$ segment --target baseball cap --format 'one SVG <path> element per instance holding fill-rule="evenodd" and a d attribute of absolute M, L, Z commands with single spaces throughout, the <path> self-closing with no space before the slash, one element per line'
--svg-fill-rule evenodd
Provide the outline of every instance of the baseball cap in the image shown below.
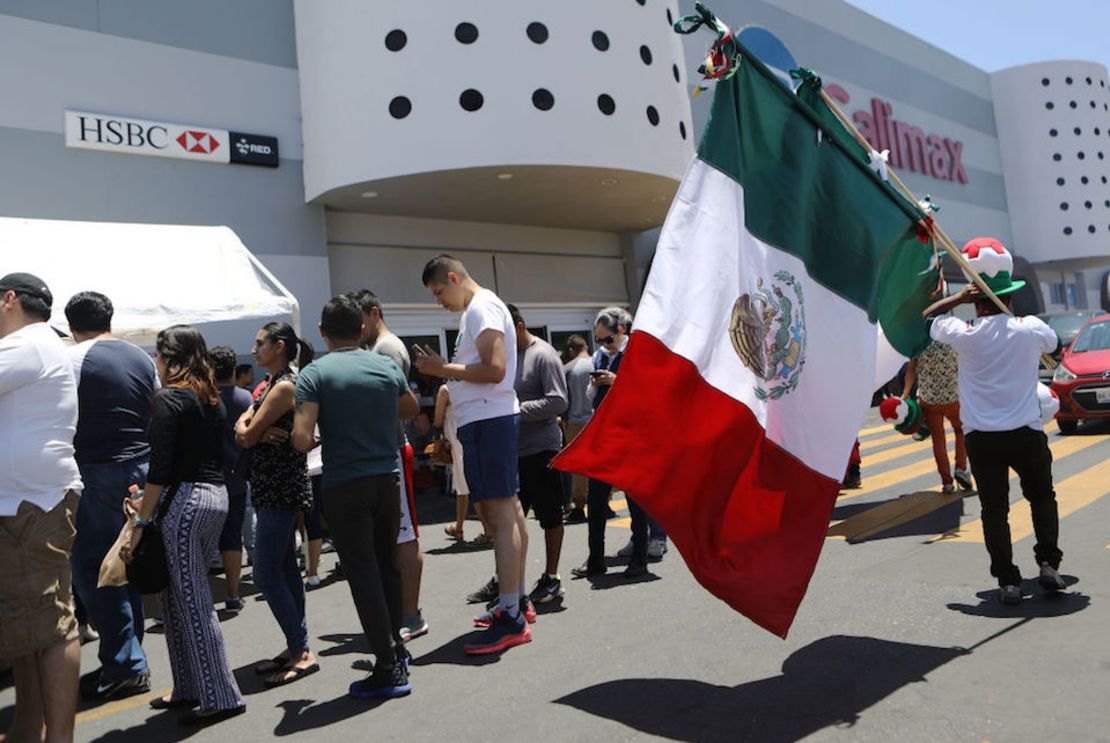
<path fill-rule="evenodd" d="M 52 306 L 53 298 L 52 294 L 44 281 L 30 273 L 17 272 L 8 274 L 0 279 L 0 292 L 13 291 L 29 295 L 44 301 L 48 306 Z"/>

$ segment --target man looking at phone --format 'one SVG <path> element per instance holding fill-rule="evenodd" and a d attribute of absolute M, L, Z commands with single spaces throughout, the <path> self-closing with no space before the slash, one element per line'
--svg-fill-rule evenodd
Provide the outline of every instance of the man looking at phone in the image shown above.
<path fill-rule="evenodd" d="M 525 592 L 524 571 L 527 541 L 525 516 L 517 497 L 517 443 L 520 420 L 520 408 L 514 388 L 517 357 L 506 345 L 515 342 L 515 328 L 508 308 L 494 293 L 477 284 L 460 261 L 448 255 L 440 255 L 426 263 L 421 282 L 446 310 L 462 313 L 453 361 L 449 363 L 429 348 L 414 347 L 416 368 L 423 374 L 447 379 L 458 424 L 458 438 L 463 447 L 465 472 L 472 502 L 480 502 L 494 535 L 494 549 L 499 590 L 498 607 L 489 615 L 489 629 L 463 649 L 469 654 L 495 653 L 531 640 L 531 631 L 524 615 L 535 615 Z"/>

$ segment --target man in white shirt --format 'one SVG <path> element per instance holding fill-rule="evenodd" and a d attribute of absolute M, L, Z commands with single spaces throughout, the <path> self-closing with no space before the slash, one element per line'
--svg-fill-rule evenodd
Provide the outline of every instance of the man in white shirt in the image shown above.
<path fill-rule="evenodd" d="M 518 498 L 517 455 L 520 409 L 514 386 L 516 372 L 515 327 L 505 304 L 491 291 L 483 288 L 469 275 L 461 261 L 443 254 L 427 262 L 421 281 L 442 307 L 462 314 L 456 347 L 451 364 L 430 349 L 414 347 L 416 368 L 423 374 L 447 379 L 464 455 L 463 460 L 471 501 L 480 503 L 493 533 L 499 595 L 498 606 L 489 616 L 476 619 L 477 626 L 489 626 L 479 639 L 464 646 L 468 654 L 494 653 L 532 640 L 528 619 L 534 620 L 535 612 L 525 592 L 524 569 L 528 538 L 525 517 Z"/>
<path fill-rule="evenodd" d="M 972 284 L 926 309 L 926 316 L 942 315 L 961 303 L 975 303 L 977 318 L 970 323 L 953 317 L 935 317 L 929 330 L 933 340 L 950 345 L 959 356 L 958 384 L 961 416 L 966 434 L 967 450 L 981 502 L 984 538 L 991 561 L 991 573 L 999 581 L 1001 602 L 1015 605 L 1022 600 L 1020 571 L 1014 564 L 1008 519 L 1010 467 L 1020 476 L 1023 495 L 1029 501 L 1036 538 L 1034 553 L 1040 571 L 1039 584 L 1051 593 L 1067 587 L 1058 571 L 1062 553 L 1057 545 L 1059 528 L 1057 505 L 1052 482 L 1052 455 L 1044 433 L 1037 394 L 1039 356 L 1052 352 L 1060 345 L 1056 333 L 1037 317 L 1014 317 L 1004 313 Z M 1024 286 L 1024 281 L 1012 281 L 1013 258 L 1002 244 L 992 238 L 976 238 L 963 247 L 964 256 L 992 291 L 1009 307 L 1011 293 Z"/>
<path fill-rule="evenodd" d="M 46 323 L 51 313 L 52 295 L 43 281 L 31 274 L 15 273 L 0 278 L 0 422 L 0 576 L 0 657 L 12 661 L 16 691 L 16 710 L 7 738 L 13 740 L 72 740 L 78 687 L 80 656 L 77 622 L 72 610 L 70 556 L 75 529 L 75 515 L 82 486 L 72 444 L 78 417 L 78 399 L 72 364 L 60 339 Z"/>

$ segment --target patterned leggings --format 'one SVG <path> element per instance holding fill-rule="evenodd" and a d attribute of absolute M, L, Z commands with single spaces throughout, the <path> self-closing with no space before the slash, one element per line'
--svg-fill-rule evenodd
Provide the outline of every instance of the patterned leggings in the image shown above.
<path fill-rule="evenodd" d="M 173 679 L 173 700 L 197 700 L 203 712 L 236 708 L 245 704 L 230 668 L 208 581 L 208 556 L 215 553 L 228 508 L 228 496 L 224 486 L 205 483 L 185 483 L 180 486 L 161 524 L 170 578 L 170 586 L 161 593 L 167 643 Z"/>

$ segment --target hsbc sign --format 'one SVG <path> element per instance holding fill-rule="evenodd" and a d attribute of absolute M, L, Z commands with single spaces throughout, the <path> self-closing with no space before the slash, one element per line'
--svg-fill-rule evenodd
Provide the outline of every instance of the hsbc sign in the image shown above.
<path fill-rule="evenodd" d="M 279 164 L 276 138 L 187 125 L 168 123 L 81 111 L 65 110 L 65 142 L 67 147 L 103 151 L 224 163 L 237 163 L 275 167 Z"/>

